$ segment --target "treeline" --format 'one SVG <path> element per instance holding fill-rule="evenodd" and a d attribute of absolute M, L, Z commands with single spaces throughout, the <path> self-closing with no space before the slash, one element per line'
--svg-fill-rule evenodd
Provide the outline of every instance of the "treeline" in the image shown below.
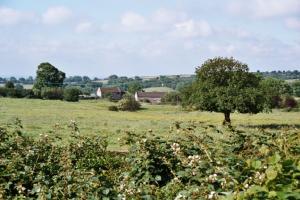
<path fill-rule="evenodd" d="M 4 84 L 9 81 L 14 83 L 17 84 L 15 83 L 24 84 L 33 84 L 35 80 L 32 76 L 30 76 L 26 78 L 22 77 L 19 78 L 13 77 L 8 78 L 0 77 L 0 85 L 1 83 Z"/>
<path fill-rule="evenodd" d="M 142 88 L 159 87 L 168 87 L 177 90 L 183 86 L 188 83 L 190 83 L 194 80 L 195 76 L 194 75 L 188 76 L 182 76 L 178 75 L 172 76 L 161 76 L 146 78 L 142 78 L 138 76 L 136 76 L 133 78 L 129 78 L 125 76 L 121 76 L 119 77 L 116 75 L 112 75 L 108 77 L 107 82 L 105 85 L 108 87 L 113 86 L 117 86 L 127 91 L 132 84 L 139 84 Z"/>
<path fill-rule="evenodd" d="M 264 76 L 265 77 L 270 77 L 284 80 L 299 79 L 300 79 L 300 71 L 296 70 L 290 71 L 289 69 L 288 71 L 282 70 L 284 71 L 277 70 L 279 71 L 263 72 L 258 71 L 256 72 Z"/>

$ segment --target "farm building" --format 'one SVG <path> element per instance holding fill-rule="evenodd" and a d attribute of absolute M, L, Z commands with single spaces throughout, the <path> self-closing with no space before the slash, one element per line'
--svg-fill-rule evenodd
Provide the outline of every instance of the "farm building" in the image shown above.
<path fill-rule="evenodd" d="M 135 95 L 135 100 L 138 101 L 147 101 L 151 103 L 161 103 L 161 98 L 166 95 L 166 92 L 136 92 Z"/>
<path fill-rule="evenodd" d="M 122 97 L 124 93 L 119 87 L 102 88 L 99 87 L 96 94 L 100 98 L 110 97 L 112 99 L 116 100 L 120 100 Z"/>

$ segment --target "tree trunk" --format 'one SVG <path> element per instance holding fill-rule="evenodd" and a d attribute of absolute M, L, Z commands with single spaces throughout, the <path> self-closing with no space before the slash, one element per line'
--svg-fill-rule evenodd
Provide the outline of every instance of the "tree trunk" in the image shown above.
<path fill-rule="evenodd" d="M 224 117 L 223 125 L 230 124 L 231 124 L 230 116 L 230 112 L 225 112 L 224 115 L 225 119 Z"/>

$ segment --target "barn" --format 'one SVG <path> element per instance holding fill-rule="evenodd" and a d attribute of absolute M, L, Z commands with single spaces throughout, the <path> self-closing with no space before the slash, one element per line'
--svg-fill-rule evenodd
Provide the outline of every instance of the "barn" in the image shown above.
<path fill-rule="evenodd" d="M 97 91 L 97 93 L 96 93 L 99 98 L 104 98 L 109 97 L 114 100 L 120 100 L 122 97 L 124 93 L 119 87 L 114 87 L 104 88 L 99 87 Z"/>
<path fill-rule="evenodd" d="M 147 101 L 154 104 L 157 103 L 161 103 L 161 98 L 166 95 L 166 92 L 136 92 L 135 95 L 135 100 L 138 101 Z"/>

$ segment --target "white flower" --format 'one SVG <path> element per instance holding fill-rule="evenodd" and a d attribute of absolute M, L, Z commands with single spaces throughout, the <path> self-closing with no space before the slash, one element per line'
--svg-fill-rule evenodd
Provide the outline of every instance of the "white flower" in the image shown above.
<path fill-rule="evenodd" d="M 171 146 L 171 147 L 175 154 L 178 154 L 180 151 L 180 145 L 177 143 L 173 143 Z"/>
<path fill-rule="evenodd" d="M 216 192 L 214 191 L 210 192 L 210 194 L 208 195 L 208 199 L 213 199 L 216 195 L 215 196 Z"/>

